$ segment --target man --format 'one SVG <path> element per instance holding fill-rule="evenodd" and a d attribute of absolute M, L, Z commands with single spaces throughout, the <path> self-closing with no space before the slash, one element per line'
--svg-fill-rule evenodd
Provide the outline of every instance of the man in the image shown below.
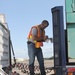
<path fill-rule="evenodd" d="M 49 22 L 47 20 L 43 20 L 42 23 L 36 26 L 33 26 L 30 31 L 28 37 L 28 42 L 27 40 L 28 48 L 29 61 L 29 65 L 30 75 L 34 75 L 34 66 L 35 56 L 36 56 L 39 63 L 41 75 L 46 75 L 44 65 L 44 61 L 42 51 L 41 46 L 43 46 L 43 41 L 44 43 L 47 38 L 48 40 L 48 36 L 45 35 L 45 30 L 44 30 L 47 26 L 48 28 Z"/>

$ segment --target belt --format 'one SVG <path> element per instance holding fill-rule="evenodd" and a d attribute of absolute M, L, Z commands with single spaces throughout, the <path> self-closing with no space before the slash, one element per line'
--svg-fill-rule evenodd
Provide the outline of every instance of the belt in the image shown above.
<path fill-rule="evenodd" d="M 27 41 L 27 44 L 33 43 L 34 44 L 33 42 L 29 41 Z"/>

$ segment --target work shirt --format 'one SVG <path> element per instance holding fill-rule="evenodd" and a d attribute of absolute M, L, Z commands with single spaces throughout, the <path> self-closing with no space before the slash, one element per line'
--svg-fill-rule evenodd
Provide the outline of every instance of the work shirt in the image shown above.
<path fill-rule="evenodd" d="M 32 28 L 32 32 L 31 30 L 32 35 L 36 36 L 38 33 L 38 32 L 37 28 Z M 31 42 L 34 43 L 34 40 L 30 38 L 27 40 Z M 42 37 L 42 30 L 40 30 L 40 33 Z"/>

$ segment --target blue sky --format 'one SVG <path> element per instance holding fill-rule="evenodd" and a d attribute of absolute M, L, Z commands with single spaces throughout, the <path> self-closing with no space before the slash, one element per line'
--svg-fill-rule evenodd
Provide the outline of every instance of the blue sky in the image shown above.
<path fill-rule="evenodd" d="M 5 14 L 6 20 L 6 21 L 8 24 L 9 30 L 10 28 L 11 37 L 15 53 L 16 57 L 19 58 L 28 58 L 27 49 L 27 45 L 26 40 L 27 42 L 27 36 L 31 27 L 34 25 L 40 24 L 42 21 L 43 20 L 45 19 L 49 21 L 49 25 L 50 24 L 48 28 L 46 28 L 46 35 L 48 35 L 50 37 L 54 36 L 51 34 L 53 34 L 52 31 L 52 17 L 51 8 L 52 8 L 56 6 L 65 6 L 65 0 L 1 0 L 0 3 L 0 12 L 1 14 Z M 53 55 L 53 45 L 50 43 L 43 43 L 45 44 L 43 48 L 43 51 L 44 57 L 49 57 Z"/>

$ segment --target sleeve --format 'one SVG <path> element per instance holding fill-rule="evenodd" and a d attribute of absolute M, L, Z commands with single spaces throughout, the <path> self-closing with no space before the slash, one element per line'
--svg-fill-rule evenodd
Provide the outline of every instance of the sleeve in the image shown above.
<path fill-rule="evenodd" d="M 43 32 L 43 36 L 45 36 L 45 29 Z"/>
<path fill-rule="evenodd" d="M 36 28 L 32 28 L 32 33 L 31 31 L 32 35 L 37 35 L 38 32 Z"/>

